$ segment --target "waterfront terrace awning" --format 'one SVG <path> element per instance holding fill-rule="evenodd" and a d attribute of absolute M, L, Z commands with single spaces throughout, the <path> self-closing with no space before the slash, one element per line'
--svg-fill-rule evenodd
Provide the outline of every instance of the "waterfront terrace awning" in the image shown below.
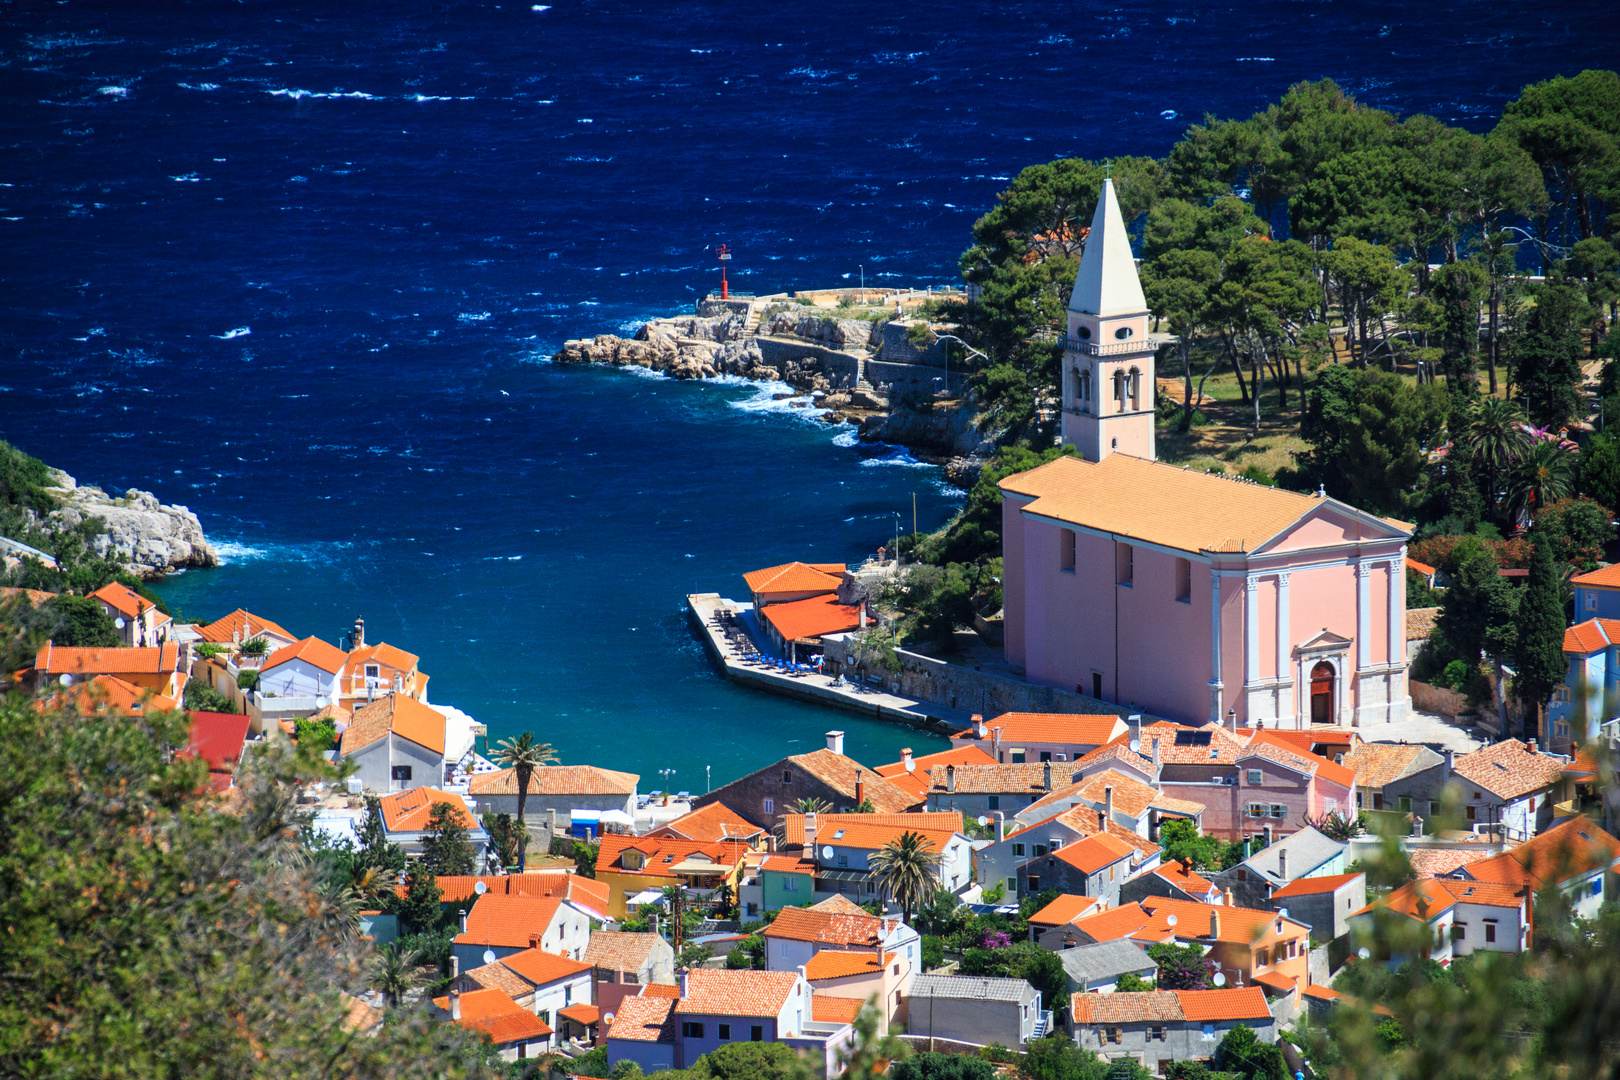
<path fill-rule="evenodd" d="M 816 878 L 820 881 L 828 881 L 838 883 L 857 883 L 866 882 L 870 877 L 870 871 L 849 869 L 817 870 Z"/>

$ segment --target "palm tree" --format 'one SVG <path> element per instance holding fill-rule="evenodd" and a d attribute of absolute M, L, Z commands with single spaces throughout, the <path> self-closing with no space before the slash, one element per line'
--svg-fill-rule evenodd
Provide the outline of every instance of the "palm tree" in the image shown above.
<path fill-rule="evenodd" d="M 942 856 L 932 841 L 917 833 L 908 831 L 886 844 L 868 859 L 868 865 L 873 869 L 875 878 L 902 908 L 904 922 L 909 924 L 913 910 L 939 887 L 939 868 Z"/>
<path fill-rule="evenodd" d="M 1483 470 L 1487 482 L 1486 497 L 1493 508 L 1500 493 L 1500 476 L 1524 456 L 1530 441 L 1522 426 L 1525 421 L 1524 413 L 1516 402 L 1486 397 L 1471 406 L 1466 425 L 1458 438 L 1458 447 L 1471 462 Z"/>
<path fill-rule="evenodd" d="M 422 975 L 415 963 L 416 957 L 410 953 L 398 941 L 379 948 L 376 952 L 370 975 L 369 986 L 380 993 L 384 1000 L 385 1008 L 398 1006 L 410 991 L 423 985 Z"/>
<path fill-rule="evenodd" d="M 831 811 L 832 807 L 830 803 L 825 800 L 812 796 L 802 798 L 789 805 L 788 812 L 796 814 L 823 814 Z"/>
<path fill-rule="evenodd" d="M 518 787 L 517 818 L 519 823 L 525 823 L 525 809 L 529 785 L 533 772 L 537 768 L 560 761 L 551 744 L 536 741 L 532 733 L 522 732 L 517 737 L 499 742 L 495 759 L 497 764 L 514 769 Z M 526 843 L 525 849 L 520 855 L 520 871 L 526 864 Z"/>
<path fill-rule="evenodd" d="M 1528 517 L 1551 502 L 1570 497 L 1573 492 L 1574 469 L 1571 454 L 1553 440 L 1538 439 L 1533 441 L 1528 450 L 1513 469 L 1508 479 L 1509 508 L 1517 517 L 1521 512 Z"/>

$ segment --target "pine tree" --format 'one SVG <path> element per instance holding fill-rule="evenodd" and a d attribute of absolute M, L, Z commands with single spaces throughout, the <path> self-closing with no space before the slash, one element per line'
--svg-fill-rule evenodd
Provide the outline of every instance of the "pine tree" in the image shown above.
<path fill-rule="evenodd" d="M 1534 545 L 1526 590 L 1519 606 L 1517 621 L 1516 676 L 1513 692 L 1526 711 L 1524 721 L 1526 738 L 1540 732 L 1548 700 L 1553 690 L 1565 677 L 1567 668 L 1562 646 L 1566 626 L 1559 577 L 1554 563 L 1550 538 L 1538 537 Z"/>
<path fill-rule="evenodd" d="M 469 837 L 469 831 L 461 820 L 466 812 L 445 802 L 434 803 L 430 814 L 427 834 L 422 841 L 422 864 L 434 875 L 466 875 L 474 872 L 475 856 Z"/>

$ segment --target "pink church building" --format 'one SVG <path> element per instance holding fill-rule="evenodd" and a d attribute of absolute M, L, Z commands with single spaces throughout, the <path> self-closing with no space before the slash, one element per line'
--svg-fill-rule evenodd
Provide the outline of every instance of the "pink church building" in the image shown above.
<path fill-rule="evenodd" d="M 1006 656 L 1032 682 L 1057 686 L 1182 722 L 1235 720 L 1243 726 L 1363 725 L 1403 719 L 1408 713 L 1404 563 L 1409 527 L 1334 501 L 1154 461 L 1154 355 L 1146 306 L 1111 180 L 1105 181 L 1071 299 L 1064 369 L 1063 439 L 1081 453 L 1002 480 Z"/>

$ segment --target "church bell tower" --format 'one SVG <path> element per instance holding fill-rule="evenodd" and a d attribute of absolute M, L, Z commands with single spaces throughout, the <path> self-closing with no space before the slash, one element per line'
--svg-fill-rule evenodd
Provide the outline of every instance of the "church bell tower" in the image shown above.
<path fill-rule="evenodd" d="M 1156 455 L 1154 418 L 1155 350 L 1149 339 L 1150 318 L 1111 178 L 1105 179 L 1085 245 L 1067 315 L 1067 336 L 1063 357 L 1062 442 L 1073 445 L 1086 460 L 1094 462 L 1113 452 L 1152 460 Z"/>

